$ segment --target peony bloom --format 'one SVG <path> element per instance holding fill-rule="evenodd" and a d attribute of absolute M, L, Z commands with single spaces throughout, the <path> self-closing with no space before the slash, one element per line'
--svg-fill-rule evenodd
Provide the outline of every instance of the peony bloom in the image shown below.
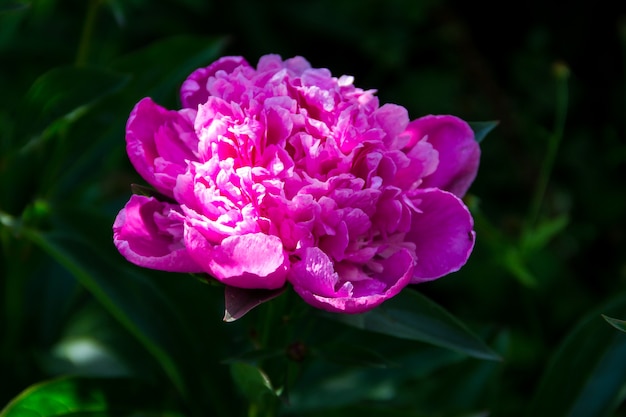
<path fill-rule="evenodd" d="M 158 192 L 152 197 L 133 195 L 117 217 L 113 227 L 115 244 L 122 255 L 139 266 L 167 271 L 205 273 L 230 286 L 252 289 L 279 289 L 287 283 L 310 305 L 333 312 L 356 313 L 367 311 L 400 292 L 407 285 L 432 280 L 460 269 L 466 262 L 474 244 L 473 218 L 461 199 L 476 176 L 481 152 L 469 125 L 458 117 L 429 115 L 410 122 L 406 108 L 392 104 L 380 105 L 374 91 L 354 87 L 352 76 L 333 77 L 327 69 L 312 68 L 302 56 L 284 60 L 278 55 L 265 55 L 254 69 L 242 57 L 225 57 L 192 73 L 181 87 L 181 110 L 167 110 L 146 97 L 135 105 L 126 128 L 127 154 L 138 173 Z"/>

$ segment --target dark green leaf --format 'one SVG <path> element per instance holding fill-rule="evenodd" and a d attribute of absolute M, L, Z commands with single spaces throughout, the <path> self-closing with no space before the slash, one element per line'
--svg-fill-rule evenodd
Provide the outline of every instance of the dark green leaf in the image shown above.
<path fill-rule="evenodd" d="M 526 253 L 542 249 L 552 238 L 565 229 L 569 222 L 569 217 L 566 215 L 560 215 L 553 218 L 545 220 L 529 231 L 524 235 L 521 244 L 522 250 Z"/>
<path fill-rule="evenodd" d="M 623 332 L 626 332 L 626 321 L 613 318 L 603 315 L 601 316 L 611 325 L 617 329 Z"/>
<path fill-rule="evenodd" d="M 283 357 L 285 356 L 285 349 L 256 349 L 255 349 L 240 353 L 237 353 L 222 360 L 221 363 L 225 364 L 229 364 L 237 362 L 249 363 L 251 364 L 255 363 L 259 363 L 264 360 Z"/>
<path fill-rule="evenodd" d="M 475 140 L 479 143 L 481 143 L 487 135 L 489 133 L 499 124 L 499 121 L 485 121 L 481 122 L 468 122 L 474 133 Z"/>
<path fill-rule="evenodd" d="M 177 417 L 182 415 L 167 404 L 167 398 L 163 392 L 157 394 L 156 386 L 143 386 L 135 381 L 117 378 L 105 379 L 67 377 L 40 383 L 29 387 L 11 401 L 0 413 L 0 417 L 74 417 L 83 415 L 103 417 L 120 417 L 134 415 Z"/>
<path fill-rule="evenodd" d="M 491 360 L 500 360 L 500 357 L 473 333 L 461 322 L 441 307 L 426 297 L 411 289 L 405 289 L 401 293 L 369 312 L 356 315 L 324 315 L 327 317 L 364 330 L 380 333 L 400 338 L 424 342 L 454 350 L 476 358 Z"/>
<path fill-rule="evenodd" d="M 235 362 L 230 364 L 231 374 L 236 384 L 249 401 L 256 403 L 261 402 L 266 395 L 273 397 L 277 396 L 268 377 L 262 370 L 255 366 L 244 362 Z"/>
<path fill-rule="evenodd" d="M 132 335 L 96 301 L 90 298 L 82 308 L 73 310 L 56 320 L 65 320 L 57 326 L 57 332 L 51 338 L 54 344 L 39 355 L 39 362 L 49 375 L 80 375 L 94 377 L 130 377 L 134 375 L 141 375 L 147 380 L 155 380 L 163 377 L 160 367 L 151 355 L 147 355 L 145 350 Z M 65 276 L 76 286 L 76 280 L 51 261 L 52 273 L 41 277 L 43 279 L 53 279 L 57 276 Z M 51 305 L 46 312 L 49 316 L 53 316 L 55 312 Z M 47 293 L 54 292 L 50 289 L 58 279 L 43 290 Z M 43 319 L 42 328 L 52 320 Z"/>
<path fill-rule="evenodd" d="M 334 344 L 329 348 L 325 348 L 322 354 L 324 357 L 333 362 L 348 366 L 368 367 L 379 368 L 387 368 L 397 366 L 397 363 L 393 362 L 390 358 L 384 357 L 383 355 L 367 346 L 346 344 Z"/>
<path fill-rule="evenodd" d="M 427 417 L 435 415 L 441 416 L 462 417 L 489 417 L 492 415 L 487 411 L 480 411 L 449 415 L 451 414 L 425 412 L 415 409 L 415 407 L 389 404 L 386 400 L 379 403 L 375 403 L 369 402 L 365 404 L 362 402 L 339 408 L 327 410 L 324 410 L 323 417 L 336 417 L 357 416 L 368 417 L 372 416 L 379 417 Z M 316 417 L 320 415 L 318 410 L 304 413 L 300 412 L 291 414 L 287 414 L 288 416 L 309 417 Z"/>
<path fill-rule="evenodd" d="M 530 417 L 586 417 L 591 416 L 598 417 L 609 416 L 621 399 L 620 394 L 626 386 L 626 334 L 615 331 L 603 322 L 600 312 L 618 316 L 626 315 L 626 297 L 621 297 L 586 316 L 581 322 L 568 336 L 554 354 L 535 394 L 526 415 Z"/>
<path fill-rule="evenodd" d="M 30 7 L 30 3 L 26 2 L 14 1 L 8 1 L 0 5 L 0 14 L 20 11 L 24 10 Z"/>
<path fill-rule="evenodd" d="M 60 67 L 51 70 L 38 78 L 27 93 L 24 100 L 24 112 L 28 119 L 22 122 L 29 124 L 38 123 L 45 127 L 53 121 L 62 118 L 73 120 L 84 113 L 88 106 L 104 96 L 114 93 L 123 87 L 130 80 L 129 76 L 122 74 L 96 68 Z"/>
<path fill-rule="evenodd" d="M 54 233 L 43 233 L 31 230 L 24 230 L 25 234 L 68 270 L 117 318 L 131 331 L 160 362 L 175 384 L 182 391 L 184 385 L 180 371 L 175 365 L 171 356 L 164 347 L 169 345 L 153 319 L 158 316 L 162 320 L 169 318 L 174 322 L 168 325 L 179 329 L 175 323 L 177 319 L 171 308 L 150 283 L 141 276 L 121 271 L 115 268 L 115 264 L 108 264 L 91 251 L 89 245 L 73 236 Z M 135 302 L 140 293 L 143 303 Z"/>
<path fill-rule="evenodd" d="M 123 27 L 126 25 L 126 18 L 124 10 L 122 6 L 123 1 L 119 0 L 109 0 L 105 2 L 112 14 L 118 26 Z"/>
<path fill-rule="evenodd" d="M 527 264 L 527 261 L 520 249 L 516 246 L 505 242 L 499 249 L 504 251 L 498 260 L 522 285 L 531 288 L 538 286 L 538 278 L 532 273 Z"/>
<path fill-rule="evenodd" d="M 74 275 L 119 322 L 137 338 L 147 351 L 151 353 L 171 380 L 181 396 L 188 399 L 194 408 L 212 407 L 210 399 L 216 392 L 205 386 L 210 383 L 203 373 L 198 373 L 197 369 L 204 361 L 194 342 L 193 337 L 180 316 L 164 295 L 144 275 L 119 266 L 114 260 L 93 249 L 89 242 L 74 235 L 57 233 L 43 233 L 28 229 L 23 229 L 23 233 Z"/>
<path fill-rule="evenodd" d="M 324 415 L 331 410 L 350 405 L 361 404 L 365 401 L 389 401 L 399 395 L 408 386 L 419 386 L 444 369 L 463 360 L 463 356 L 451 351 L 424 345 L 413 348 L 406 353 L 393 355 L 393 363 L 389 363 L 387 367 L 355 366 L 342 362 L 318 360 L 305 370 L 289 393 L 289 411 L 296 415 L 302 415 L 306 412 L 310 412 L 314 415 Z M 414 399 L 417 393 L 413 393 L 410 398 Z M 413 409 L 417 409 L 417 404 L 413 403 Z M 323 356 L 331 359 L 324 351 Z"/>
<path fill-rule="evenodd" d="M 116 60 L 112 65 L 113 69 L 133 75 L 133 80 L 129 88 L 129 94 L 132 94 L 135 101 L 143 97 L 151 97 L 157 102 L 166 105 L 165 101 L 172 98 L 171 94 L 179 89 L 182 83 L 191 72 L 198 68 L 207 66 L 218 58 L 225 45 L 225 38 L 212 38 L 182 35 L 159 41 L 140 50 Z"/>

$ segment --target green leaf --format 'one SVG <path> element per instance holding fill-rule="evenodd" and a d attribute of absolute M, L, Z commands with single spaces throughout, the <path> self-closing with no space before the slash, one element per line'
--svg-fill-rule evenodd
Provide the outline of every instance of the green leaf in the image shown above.
<path fill-rule="evenodd" d="M 54 232 L 44 233 L 29 229 L 23 228 L 22 233 L 73 274 L 78 280 L 143 346 L 159 363 L 181 396 L 189 402 L 192 408 L 210 410 L 215 406 L 224 405 L 215 402 L 217 388 L 208 389 L 211 383 L 205 375 L 197 372 L 198 367 L 206 365 L 205 360 L 195 343 L 192 334 L 178 313 L 165 296 L 146 276 L 121 266 L 113 259 L 94 249 L 87 239 L 82 239 L 75 235 Z"/>
<path fill-rule="evenodd" d="M 169 104 L 164 102 L 170 99 L 173 92 L 177 92 L 183 82 L 190 73 L 198 68 L 207 66 L 218 58 L 226 43 L 225 38 L 215 38 L 181 35 L 156 42 L 140 50 L 120 58 L 115 61 L 112 66 L 114 70 L 132 74 L 133 78 L 128 92 L 133 95 L 135 101 L 143 97 L 151 97 L 162 105 Z"/>
<path fill-rule="evenodd" d="M 277 397 L 276 393 L 272 387 L 271 383 L 268 377 L 262 370 L 255 366 L 244 362 L 235 362 L 230 364 L 231 375 L 236 385 L 244 395 L 251 403 L 260 404 Z"/>
<path fill-rule="evenodd" d="M 340 364 L 348 366 L 368 367 L 379 368 L 389 368 L 397 365 L 395 362 L 367 346 L 350 344 L 335 344 L 329 347 L 325 347 L 321 354 L 327 359 Z"/>
<path fill-rule="evenodd" d="M 343 357 L 337 358 L 335 354 L 328 355 L 327 347 L 321 356 L 330 360 L 318 360 L 306 367 L 289 393 L 289 415 L 327 415 L 331 410 L 366 402 L 372 403 L 377 401 L 388 402 L 394 399 L 399 399 L 405 387 L 420 386 L 425 383 L 436 385 L 433 378 L 454 364 L 460 363 L 465 357 L 451 351 L 424 345 L 393 354 L 393 362 L 384 367 L 358 364 L 354 366 L 343 361 Z M 414 401 L 417 393 L 413 392 L 410 396 L 414 409 L 418 408 L 419 403 Z M 360 338 L 357 334 L 356 338 L 366 342 L 368 338 Z M 349 328 L 347 333 L 353 333 Z M 333 352 L 338 347 L 332 347 Z M 335 358 L 341 361 L 336 363 Z M 366 415 L 378 415 L 374 413 Z"/>
<path fill-rule="evenodd" d="M 29 8 L 31 6 L 29 2 L 17 1 L 6 1 L 6 2 L 0 5 L 0 14 L 15 12 L 22 11 Z"/>
<path fill-rule="evenodd" d="M 150 320 L 156 316 L 174 321 L 168 325 L 177 327 L 175 315 L 162 297 L 149 282 L 141 276 L 118 270 L 113 263 L 108 263 L 91 250 L 89 244 L 73 236 L 59 233 L 44 233 L 22 228 L 23 233 L 75 276 L 81 284 L 85 287 L 121 322 L 129 329 L 160 362 L 177 387 L 183 392 L 184 388 L 183 379 L 172 358 L 165 347 L 172 344 L 163 339 L 163 335 Z M 143 303 L 137 303 L 132 299 L 141 293 Z M 160 325 L 166 325 L 163 321 Z"/>
<path fill-rule="evenodd" d="M 505 242 L 500 248 L 504 250 L 498 260 L 521 284 L 529 288 L 535 288 L 538 284 L 538 279 L 531 271 L 526 263 L 526 259 L 523 255 L 518 247 Z"/>
<path fill-rule="evenodd" d="M 613 318 L 607 316 L 603 314 L 602 317 L 611 325 L 617 329 L 623 332 L 626 332 L 626 321 Z"/>
<path fill-rule="evenodd" d="M 135 381 L 118 378 L 98 378 L 65 377 L 58 379 L 47 381 L 29 387 L 12 400 L 0 413 L 0 417 L 74 417 L 78 416 L 105 417 L 118 417 L 135 415 L 176 417 L 182 415 L 167 404 L 167 398 L 164 392 L 158 392 L 157 387 L 142 385 Z"/>
<path fill-rule="evenodd" d="M 55 120 L 62 119 L 73 121 L 85 112 L 91 104 L 108 95 L 118 92 L 131 78 L 127 75 L 96 68 L 60 67 L 51 70 L 39 77 L 33 84 L 24 97 L 24 116 L 28 118 L 21 122 L 27 128 L 32 128 L 32 125 L 46 127 Z"/>
<path fill-rule="evenodd" d="M 325 314 L 324 316 L 360 329 L 384 334 L 404 339 L 419 341 L 454 350 L 476 358 L 491 360 L 501 360 L 501 358 L 461 322 L 430 299 L 411 289 L 405 289 L 398 295 L 385 302 L 370 312 L 354 315 Z"/>
<path fill-rule="evenodd" d="M 54 342 L 49 349 L 42 350 L 39 356 L 40 367 L 49 375 L 79 375 L 93 377 L 129 377 L 140 374 L 145 381 L 163 377 L 159 365 L 151 355 L 147 355 L 144 347 L 103 308 L 100 303 L 90 298 L 82 308 L 67 313 L 57 319 L 57 322 L 63 320 L 62 324 L 56 325 L 59 329 L 51 338 Z M 59 266 L 50 261 L 51 274 L 42 276 L 42 280 L 54 278 L 59 275 L 66 276 L 75 286 L 77 281 Z M 51 316 L 60 314 L 54 311 L 52 307 L 59 307 L 62 303 L 49 307 L 42 313 Z M 47 318 L 43 318 L 40 327 L 49 326 Z M 48 287 L 42 290 L 50 293 L 54 282 Z"/>
<path fill-rule="evenodd" d="M 587 315 L 566 338 L 553 356 L 533 397 L 526 415 L 530 417 L 584 417 L 591 416 L 598 417 L 609 416 L 622 399 L 623 391 L 626 387 L 626 333 L 616 332 L 602 321 L 600 311 L 615 316 L 626 316 L 626 297 L 622 296 Z"/>
<path fill-rule="evenodd" d="M 565 214 L 544 221 L 524 234 L 522 238 L 521 244 L 522 252 L 527 253 L 542 249 L 550 240 L 564 229 L 569 224 L 569 217 Z"/>
<path fill-rule="evenodd" d="M 480 122 L 468 122 L 473 131 L 475 140 L 479 143 L 481 143 L 487 135 L 489 133 L 499 124 L 499 121 L 484 121 Z"/>

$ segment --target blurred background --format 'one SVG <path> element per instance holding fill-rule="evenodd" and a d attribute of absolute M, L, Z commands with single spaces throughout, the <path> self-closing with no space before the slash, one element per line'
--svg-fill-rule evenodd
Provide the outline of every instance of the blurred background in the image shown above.
<path fill-rule="evenodd" d="M 483 140 L 480 172 L 466 199 L 476 219 L 477 243 L 470 261 L 460 272 L 416 288 L 464 322 L 505 358 L 501 363 L 485 365 L 479 361 L 454 361 L 413 378 L 396 392 L 396 398 L 415 400 L 415 412 L 403 407 L 406 416 L 567 415 L 589 381 L 601 382 L 597 398 L 612 393 L 603 414 L 575 414 L 625 416 L 624 395 L 624 340 L 600 315 L 626 320 L 626 5 L 622 2 L 470 2 L 447 0 L 202 1 L 198 0 L 37 0 L 0 2 L 0 227 L 2 242 L 2 352 L 0 374 L 0 407 L 32 383 L 65 373 L 161 377 L 151 360 L 142 359 L 145 345 L 125 324 L 134 320 L 148 327 L 160 305 L 115 307 L 117 293 L 107 287 L 107 277 L 116 276 L 115 285 L 125 285 L 118 268 L 145 274 L 181 313 L 208 346 L 250 334 L 254 317 L 231 324 L 221 323 L 222 293 L 189 279 L 130 269 L 112 248 L 110 227 L 116 214 L 130 196 L 130 182 L 143 183 L 126 160 L 123 128 L 133 104 L 148 94 L 165 107 L 178 108 L 177 88 L 191 70 L 208 64 L 221 55 L 243 55 L 253 66 L 263 54 L 302 55 L 315 67 L 329 68 L 335 76 L 352 74 L 358 87 L 377 90 L 380 101 L 404 105 L 413 119 L 426 114 L 453 114 L 471 122 L 498 121 L 497 127 Z M 92 335 L 102 348 L 97 366 L 83 369 L 68 359 L 63 347 L 80 336 Z M 547 397 L 568 403 L 560 409 L 537 411 Z M 64 239 L 65 234 L 90 242 L 93 252 Z M 325 413 L 357 411 L 356 404 L 340 404 Z M 159 334 L 165 324 L 156 319 L 152 332 L 172 344 L 172 336 Z M 317 415 L 319 409 L 301 402 L 300 415 Z M 369 374 L 359 374 L 351 389 L 369 383 Z M 396 402 L 365 397 L 377 406 L 392 407 Z M 228 356 L 230 341 L 209 354 Z M 603 380 L 602 365 L 621 372 Z M 213 389 L 235 399 L 227 385 Z M 217 370 L 214 378 L 228 378 L 227 370 Z M 218 415 L 236 415 L 238 405 Z M 567 386 L 572 377 L 580 385 Z"/>

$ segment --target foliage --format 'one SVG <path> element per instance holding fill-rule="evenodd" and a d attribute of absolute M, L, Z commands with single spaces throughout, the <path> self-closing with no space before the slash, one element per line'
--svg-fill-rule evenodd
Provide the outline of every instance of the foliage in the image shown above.
<path fill-rule="evenodd" d="M 623 12 L 576 3 L 564 8 L 528 3 L 516 21 L 488 17 L 506 12 L 508 6 L 493 2 L 488 10 L 451 0 L 332 1 L 304 2 L 235 0 L 229 2 L 120 0 L 34 0 L 0 2 L 0 89 L 4 99 L 0 108 L 0 321 L 0 416 L 270 416 L 362 415 L 419 417 L 490 416 L 626 416 L 626 291 L 626 196 L 622 179 L 626 177 L 626 126 L 624 121 L 626 38 Z M 177 90 L 186 74 L 222 55 L 244 55 L 251 62 L 270 52 L 305 56 L 314 66 L 354 75 L 359 86 L 377 88 L 380 99 L 406 106 L 413 118 L 430 113 L 451 113 L 470 120 L 483 149 L 480 172 L 466 199 L 476 221 L 477 243 L 468 265 L 449 277 L 407 289 L 399 297 L 364 315 L 336 316 L 312 309 L 289 290 L 264 295 L 232 307 L 226 318 L 224 288 L 194 277 L 143 270 L 129 265 L 111 244 L 112 219 L 130 195 L 129 183 L 142 183 L 126 159 L 123 130 L 132 105 L 146 95 L 168 108 L 177 108 Z"/>

